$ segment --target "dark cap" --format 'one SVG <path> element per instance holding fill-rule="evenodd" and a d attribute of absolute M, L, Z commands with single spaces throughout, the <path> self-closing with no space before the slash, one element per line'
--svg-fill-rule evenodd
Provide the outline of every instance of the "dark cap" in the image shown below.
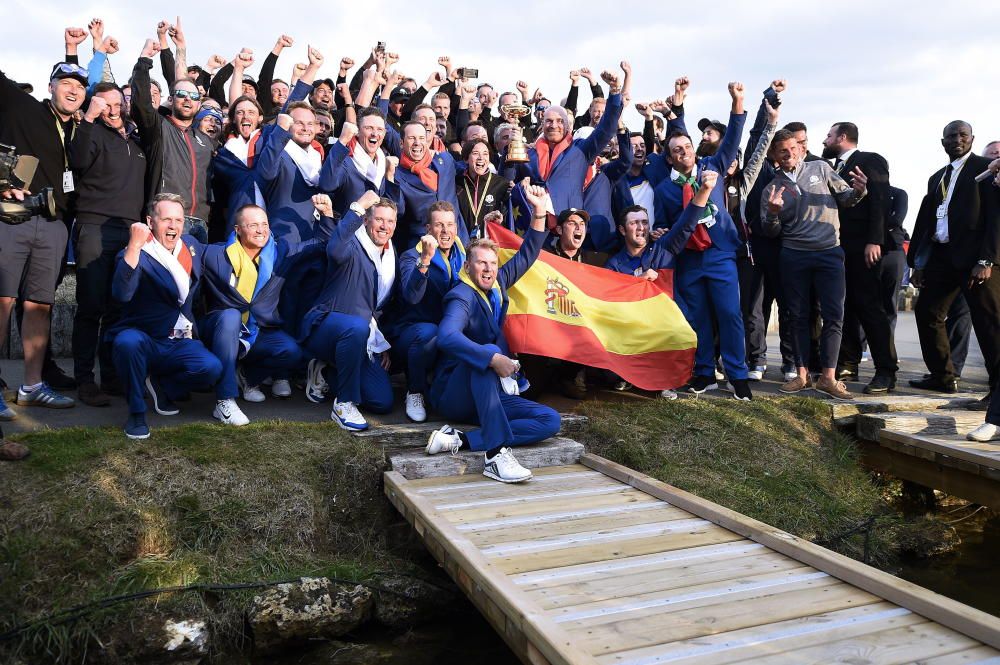
<path fill-rule="evenodd" d="M 567 221 L 570 217 L 575 215 L 579 217 L 588 225 L 590 221 L 590 216 L 584 209 L 570 208 L 564 210 L 558 215 L 557 224 L 561 225 Z"/>
<path fill-rule="evenodd" d="M 398 86 L 392 90 L 390 97 L 390 103 L 399 103 L 408 101 L 411 95 L 410 91 L 405 86 Z"/>
<path fill-rule="evenodd" d="M 697 124 L 699 131 L 704 132 L 707 128 L 711 127 L 715 129 L 723 136 L 724 136 L 727 130 L 727 126 L 718 120 L 711 120 L 707 118 L 702 118 Z"/>
<path fill-rule="evenodd" d="M 244 74 L 241 81 L 245 84 L 249 84 L 253 87 L 255 91 L 259 92 L 259 88 L 257 82 L 252 76 L 248 74 Z"/>
<path fill-rule="evenodd" d="M 204 69 L 196 64 L 187 66 L 187 72 L 195 71 L 200 75 L 206 73 Z M 244 79 L 246 76 L 244 74 Z"/>
<path fill-rule="evenodd" d="M 334 80 L 329 78 L 321 79 L 315 81 L 313 85 L 314 90 L 317 89 L 321 85 L 326 85 L 332 92 L 336 92 L 336 84 Z"/>
<path fill-rule="evenodd" d="M 55 65 L 50 75 L 50 80 L 57 80 L 69 78 L 74 78 L 81 82 L 85 87 L 89 85 L 88 74 L 87 70 L 74 63 L 59 62 Z"/>

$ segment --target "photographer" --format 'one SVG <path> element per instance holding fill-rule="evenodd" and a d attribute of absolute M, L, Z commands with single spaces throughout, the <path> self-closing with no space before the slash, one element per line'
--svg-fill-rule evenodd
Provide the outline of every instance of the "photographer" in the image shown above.
<path fill-rule="evenodd" d="M 0 143 L 13 146 L 21 156 L 30 155 L 38 158 L 38 168 L 30 182 L 25 183 L 23 189 L 9 189 L 1 195 L 8 201 L 27 201 L 23 215 L 4 215 L 0 225 L 0 346 L 5 342 L 15 301 L 20 300 L 24 306 L 22 333 L 25 359 L 24 382 L 17 392 L 17 404 L 61 408 L 73 407 L 74 401 L 53 391 L 42 379 L 42 365 L 49 338 L 50 309 L 54 299 L 56 283 L 67 242 L 67 226 L 61 222 L 69 206 L 69 196 L 75 189 L 72 172 L 68 169 L 66 148 L 75 131 L 73 115 L 83 104 L 88 79 L 86 70 L 70 63 L 58 63 L 51 71 L 49 89 L 52 99 L 39 102 L 0 72 Z M 51 188 L 54 211 L 46 205 L 46 188 Z M 0 413 L 7 408 L 0 396 Z"/>

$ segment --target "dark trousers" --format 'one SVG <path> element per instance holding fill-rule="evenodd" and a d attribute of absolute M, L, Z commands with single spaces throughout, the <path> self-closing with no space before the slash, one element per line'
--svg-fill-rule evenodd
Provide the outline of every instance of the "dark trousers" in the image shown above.
<path fill-rule="evenodd" d="M 947 314 L 945 325 L 951 351 L 952 361 L 956 376 L 961 376 L 968 353 L 970 336 L 972 331 L 972 321 L 969 307 L 963 294 L 959 293 L 955 298 Z"/>
<path fill-rule="evenodd" d="M 883 262 L 881 261 L 870 267 L 866 264 L 863 250 L 845 251 L 845 268 L 846 290 L 844 330 L 839 355 L 838 365 L 856 370 L 861 356 L 861 339 L 858 333 L 858 324 L 863 331 L 871 352 L 877 374 L 894 376 L 898 368 L 893 332 L 885 310 L 885 299 L 883 291 Z"/>
<path fill-rule="evenodd" d="M 76 259 L 76 293 L 77 307 L 72 338 L 72 345 L 74 364 L 74 377 L 80 385 L 95 382 L 95 363 L 100 360 L 101 382 L 105 384 L 114 383 L 118 378 L 111 356 L 111 342 L 104 339 L 104 331 L 114 325 L 120 317 L 121 306 L 111 297 L 111 285 L 116 265 L 116 255 L 127 245 L 130 231 L 124 223 L 102 224 L 76 223 L 73 243 Z"/>
<path fill-rule="evenodd" d="M 952 266 L 947 245 L 935 244 L 923 274 L 924 284 L 915 307 L 915 314 L 923 358 L 929 371 L 934 377 L 944 380 L 954 379 L 957 374 L 952 359 L 945 321 L 953 302 L 960 292 L 964 296 L 970 311 L 971 321 L 982 351 L 991 387 L 998 379 L 997 364 L 1000 359 L 1000 279 L 995 275 L 982 284 L 968 285 L 971 269 L 957 269 Z"/>
<path fill-rule="evenodd" d="M 810 317 L 814 296 L 818 299 L 822 324 L 819 345 L 819 365 L 820 369 L 836 367 L 841 342 L 846 285 L 844 267 L 844 252 L 839 246 L 830 249 L 818 251 L 805 251 L 782 248 L 781 255 L 783 281 L 782 288 L 785 295 L 795 336 L 795 367 L 809 367 L 811 342 Z"/>
<path fill-rule="evenodd" d="M 423 322 L 406 325 L 391 341 L 391 354 L 394 372 L 397 367 L 405 369 L 407 384 L 407 392 L 425 394 L 428 389 L 427 374 L 433 369 L 437 356 L 437 324 Z"/>

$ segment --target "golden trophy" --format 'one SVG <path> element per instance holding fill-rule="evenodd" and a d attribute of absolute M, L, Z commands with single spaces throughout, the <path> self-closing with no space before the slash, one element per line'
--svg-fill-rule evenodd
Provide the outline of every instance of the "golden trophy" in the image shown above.
<path fill-rule="evenodd" d="M 512 122 L 517 126 L 517 130 L 512 137 L 508 146 L 505 161 L 511 163 L 526 163 L 530 161 L 527 152 L 527 144 L 524 139 L 522 130 L 520 124 L 520 119 L 530 114 L 530 108 L 522 104 L 506 104 L 499 107 L 500 112 L 511 119 Z"/>

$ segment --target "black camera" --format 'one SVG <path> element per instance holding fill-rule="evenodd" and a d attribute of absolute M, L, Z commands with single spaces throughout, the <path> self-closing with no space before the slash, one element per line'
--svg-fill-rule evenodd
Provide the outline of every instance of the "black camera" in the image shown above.
<path fill-rule="evenodd" d="M 38 193 L 24 197 L 23 201 L 12 199 L 0 199 L 0 221 L 11 224 L 15 224 L 27 221 L 33 216 L 40 215 L 52 220 L 56 218 L 56 208 L 53 188 L 45 187 Z M 31 156 L 19 156 L 15 147 L 0 143 L 0 194 L 16 189 L 26 189 L 32 180 L 38 165 L 38 158 Z"/>
<path fill-rule="evenodd" d="M 479 75 L 477 68 L 471 68 L 466 67 L 462 68 L 459 68 L 457 73 L 460 79 L 477 79 Z"/>

